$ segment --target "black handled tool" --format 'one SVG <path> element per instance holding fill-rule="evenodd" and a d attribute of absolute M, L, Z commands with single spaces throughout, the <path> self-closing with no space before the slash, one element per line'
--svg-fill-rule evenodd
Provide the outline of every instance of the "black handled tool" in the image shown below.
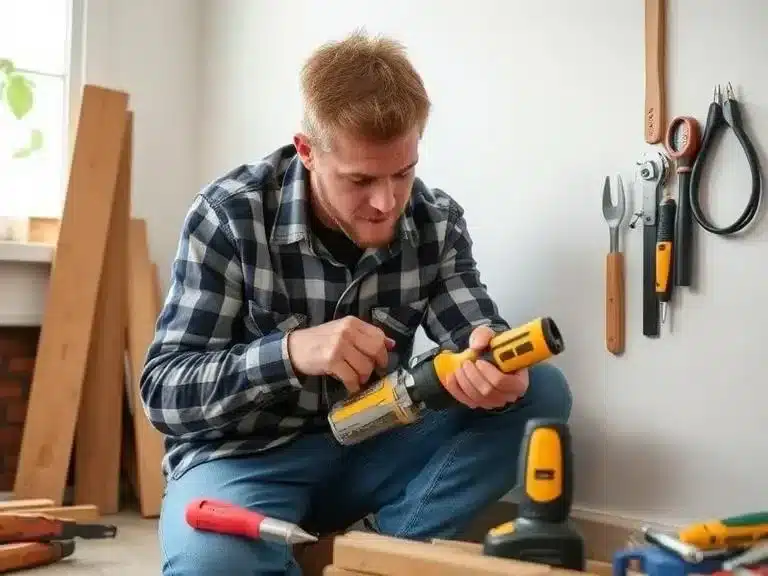
<path fill-rule="evenodd" d="M 700 150 L 692 169 L 690 186 L 691 192 L 690 203 L 693 217 L 702 228 L 713 234 L 722 235 L 731 235 L 742 231 L 756 217 L 762 194 L 761 171 L 757 153 L 743 126 L 740 108 L 730 83 L 726 87 L 726 99 L 723 103 L 720 86 L 715 87 L 713 102 L 710 104 Z M 703 213 L 699 189 L 703 166 L 707 161 L 716 136 L 724 130 L 729 125 L 738 140 L 746 156 L 751 176 L 751 193 L 746 207 L 738 219 L 728 226 L 719 227 L 712 223 Z"/>
<path fill-rule="evenodd" d="M 658 337 L 660 333 L 659 322 L 660 318 L 659 301 L 656 291 L 656 252 L 658 237 L 658 208 L 662 197 L 661 193 L 667 178 L 669 167 L 668 157 L 659 151 L 646 155 L 639 163 L 639 175 L 643 182 L 643 204 L 641 213 L 643 228 L 643 334 L 647 337 Z"/>
<path fill-rule="evenodd" d="M 676 202 L 672 197 L 665 197 L 659 208 L 659 214 L 658 237 L 656 247 L 656 291 L 661 307 L 661 321 L 663 325 L 666 321 L 668 305 L 672 295 L 673 275 L 676 265 L 676 243 L 675 232 Z"/>
<path fill-rule="evenodd" d="M 679 286 L 691 286 L 693 251 L 693 222 L 690 199 L 690 188 L 691 172 L 700 144 L 700 131 L 698 122 L 693 117 L 679 116 L 673 119 L 669 125 L 665 143 L 670 157 L 676 161 L 677 165 L 676 170 L 679 178 L 676 228 L 674 232 L 674 251 L 673 258 L 675 263 L 674 270 L 674 285 Z"/>

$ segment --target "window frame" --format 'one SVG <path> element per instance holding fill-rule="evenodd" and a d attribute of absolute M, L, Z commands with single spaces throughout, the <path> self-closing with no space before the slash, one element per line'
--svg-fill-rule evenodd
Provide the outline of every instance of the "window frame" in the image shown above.
<path fill-rule="evenodd" d="M 67 25 L 68 26 L 65 49 L 67 66 L 63 75 L 63 82 L 64 86 L 62 107 L 63 121 L 63 133 L 58 136 L 62 139 L 62 153 L 63 151 L 61 182 L 57 198 L 63 210 L 66 199 L 72 155 L 74 148 L 79 117 L 83 86 L 85 77 L 85 56 L 86 0 L 68 0 L 69 10 Z M 19 67 L 19 71 L 33 77 L 53 77 L 62 79 L 62 75 L 39 70 L 29 69 Z M 62 214 L 53 211 L 52 217 L 60 218 Z M 32 213 L 25 216 L 33 218 L 41 215 Z"/>

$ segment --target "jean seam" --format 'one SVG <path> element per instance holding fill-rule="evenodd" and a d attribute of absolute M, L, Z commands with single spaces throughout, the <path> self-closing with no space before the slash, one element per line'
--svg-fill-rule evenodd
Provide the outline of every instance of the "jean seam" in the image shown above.
<path fill-rule="evenodd" d="M 443 462 L 429 481 L 426 489 L 417 507 L 413 510 L 405 523 L 394 535 L 401 536 L 408 530 L 412 528 L 416 521 L 420 516 L 426 501 L 432 494 L 437 486 L 442 475 L 446 468 L 455 461 L 455 455 L 457 451 L 463 444 L 467 436 L 463 436 L 458 441 L 454 443 L 451 450 L 446 456 Z"/>

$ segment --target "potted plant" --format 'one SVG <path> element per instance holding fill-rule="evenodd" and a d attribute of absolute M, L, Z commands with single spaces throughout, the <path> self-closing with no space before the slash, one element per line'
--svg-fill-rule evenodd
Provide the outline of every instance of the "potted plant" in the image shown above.
<path fill-rule="evenodd" d="M 22 161 L 41 149 L 43 145 L 43 133 L 38 129 L 32 129 L 20 144 L 13 144 L 4 137 L 13 138 L 10 130 L 4 130 L 3 125 L 9 127 L 15 122 L 23 121 L 34 108 L 34 84 L 28 75 L 17 69 L 13 62 L 8 59 L 0 58 L 0 143 L 14 161 Z M 0 240 L 22 241 L 26 240 L 28 223 L 27 218 L 19 218 L 0 210 Z M 0 190 L 0 206 L 2 206 L 1 196 L 10 192 Z"/>

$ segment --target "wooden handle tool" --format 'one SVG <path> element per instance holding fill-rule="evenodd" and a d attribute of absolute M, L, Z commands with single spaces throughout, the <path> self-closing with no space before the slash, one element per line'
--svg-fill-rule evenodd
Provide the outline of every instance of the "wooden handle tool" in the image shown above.
<path fill-rule="evenodd" d="M 650 144 L 655 144 L 663 141 L 665 132 L 665 56 L 666 0 L 645 0 L 645 112 L 644 117 L 645 141 Z"/>
<path fill-rule="evenodd" d="M 606 347 L 613 354 L 622 354 L 625 346 L 625 295 L 624 270 L 624 257 L 622 252 L 611 252 L 607 254 L 606 287 Z"/>

